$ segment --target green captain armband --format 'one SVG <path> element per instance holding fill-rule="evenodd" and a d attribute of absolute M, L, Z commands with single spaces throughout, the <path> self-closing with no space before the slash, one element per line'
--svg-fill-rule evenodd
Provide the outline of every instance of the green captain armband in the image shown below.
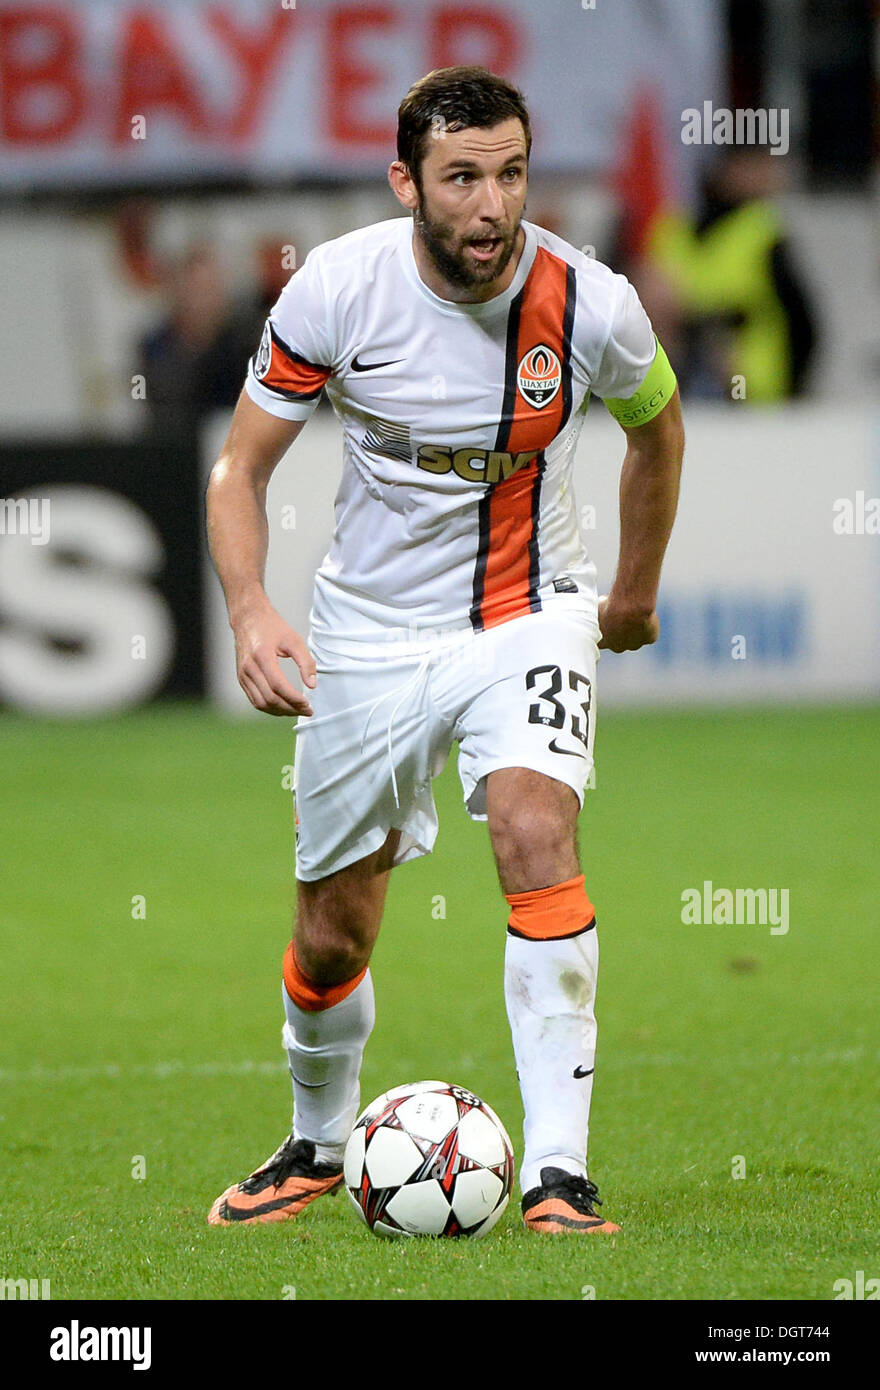
<path fill-rule="evenodd" d="M 642 384 L 633 396 L 626 398 L 607 398 L 603 401 L 609 411 L 622 427 L 629 428 L 640 426 L 655 418 L 668 403 L 676 388 L 676 378 L 665 352 L 655 334 L 656 353 Z"/>

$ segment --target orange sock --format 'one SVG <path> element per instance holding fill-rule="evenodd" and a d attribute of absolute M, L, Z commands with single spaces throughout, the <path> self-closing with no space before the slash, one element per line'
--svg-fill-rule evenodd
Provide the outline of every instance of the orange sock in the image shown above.
<path fill-rule="evenodd" d="M 319 1012 L 330 1008 L 339 1003 L 355 990 L 366 974 L 366 966 L 351 980 L 338 984 L 326 986 L 315 983 L 302 972 L 297 959 L 292 941 L 288 946 L 284 958 L 283 966 L 284 984 L 290 998 L 301 1010 L 308 1012 Z"/>
<path fill-rule="evenodd" d="M 586 893 L 584 875 L 540 890 L 505 895 L 512 909 L 507 930 L 513 935 L 535 940 L 550 940 L 575 936 L 595 925 L 595 910 Z"/>

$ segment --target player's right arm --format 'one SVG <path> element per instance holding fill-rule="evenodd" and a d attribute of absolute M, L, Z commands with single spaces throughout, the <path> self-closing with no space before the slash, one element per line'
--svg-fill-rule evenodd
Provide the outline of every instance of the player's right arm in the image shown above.
<path fill-rule="evenodd" d="M 261 408 L 242 390 L 225 443 L 211 474 L 206 500 L 208 535 L 212 557 L 224 590 L 230 624 L 235 635 L 237 670 L 240 684 L 256 710 L 279 716 L 310 715 L 314 712 L 304 692 L 295 689 L 282 673 L 278 657 L 291 657 L 296 662 L 305 685 L 312 689 L 316 682 L 315 663 L 302 637 L 287 624 L 269 602 L 264 586 L 268 541 L 266 491 L 273 471 L 307 421 L 281 418 Z"/>
<path fill-rule="evenodd" d="M 591 389 L 601 398 L 628 438 L 620 482 L 620 545 L 617 572 L 612 588 L 599 602 L 600 647 L 619 652 L 635 650 L 658 641 L 660 628 L 656 607 L 661 568 L 677 508 L 684 437 L 676 378 L 633 286 L 618 275 L 618 297 L 598 371 L 593 376 Z"/>

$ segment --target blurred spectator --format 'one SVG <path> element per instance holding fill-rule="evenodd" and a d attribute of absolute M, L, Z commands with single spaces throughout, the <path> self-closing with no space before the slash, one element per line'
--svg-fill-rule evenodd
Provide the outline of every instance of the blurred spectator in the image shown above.
<path fill-rule="evenodd" d="M 149 291 L 162 286 L 162 268 L 153 246 L 153 225 L 157 207 L 152 200 L 133 198 L 123 203 L 116 211 L 115 223 L 118 248 L 125 274 L 130 283 L 139 289 Z"/>
<path fill-rule="evenodd" d="M 257 349 L 267 317 L 293 272 L 290 254 L 292 247 L 290 239 L 279 236 L 261 238 L 254 247 L 256 283 L 238 298 L 232 308 L 222 337 L 221 348 L 227 356 L 214 364 L 215 379 L 235 401 L 242 386 L 249 359 Z"/>
<path fill-rule="evenodd" d="M 165 283 L 170 306 L 163 322 L 140 342 L 138 369 L 146 378 L 146 397 L 152 428 L 173 431 L 192 426 L 209 411 L 234 406 L 242 389 L 249 359 L 258 346 L 265 319 L 292 272 L 284 266 L 281 238 L 261 241 L 257 247 L 257 285 L 237 299 L 231 300 L 219 255 L 214 247 L 206 242 L 190 248 L 172 268 Z"/>
<path fill-rule="evenodd" d="M 232 404 L 239 391 L 230 399 L 226 358 L 232 349 L 228 332 L 229 305 L 220 258 L 214 246 L 204 243 L 190 248 L 171 268 L 165 280 L 169 306 L 166 318 L 140 341 L 138 370 L 146 379 L 146 399 L 152 428 L 171 432 L 191 426 L 207 411 Z M 240 390 L 247 364 L 239 358 L 234 373 Z"/>
<path fill-rule="evenodd" d="M 684 391 L 694 396 L 774 403 L 804 393 L 817 335 L 808 291 L 792 258 L 783 220 L 774 198 L 779 191 L 778 161 L 764 148 L 727 150 L 704 182 L 703 205 L 696 220 L 679 210 L 659 212 L 650 227 L 644 263 L 632 272 L 646 306 L 674 362 Z M 733 377 L 743 378 L 745 396 L 733 392 Z"/>

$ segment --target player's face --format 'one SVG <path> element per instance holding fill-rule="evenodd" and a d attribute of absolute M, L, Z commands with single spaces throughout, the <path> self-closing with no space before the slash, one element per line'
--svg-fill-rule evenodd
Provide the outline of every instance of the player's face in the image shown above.
<path fill-rule="evenodd" d="M 515 250 L 527 192 L 527 160 L 525 134 L 519 120 L 512 118 L 489 128 L 433 132 L 420 168 L 421 188 L 414 214 L 415 226 L 424 248 L 445 280 L 460 289 L 479 292 L 489 290 L 503 277 Z"/>

